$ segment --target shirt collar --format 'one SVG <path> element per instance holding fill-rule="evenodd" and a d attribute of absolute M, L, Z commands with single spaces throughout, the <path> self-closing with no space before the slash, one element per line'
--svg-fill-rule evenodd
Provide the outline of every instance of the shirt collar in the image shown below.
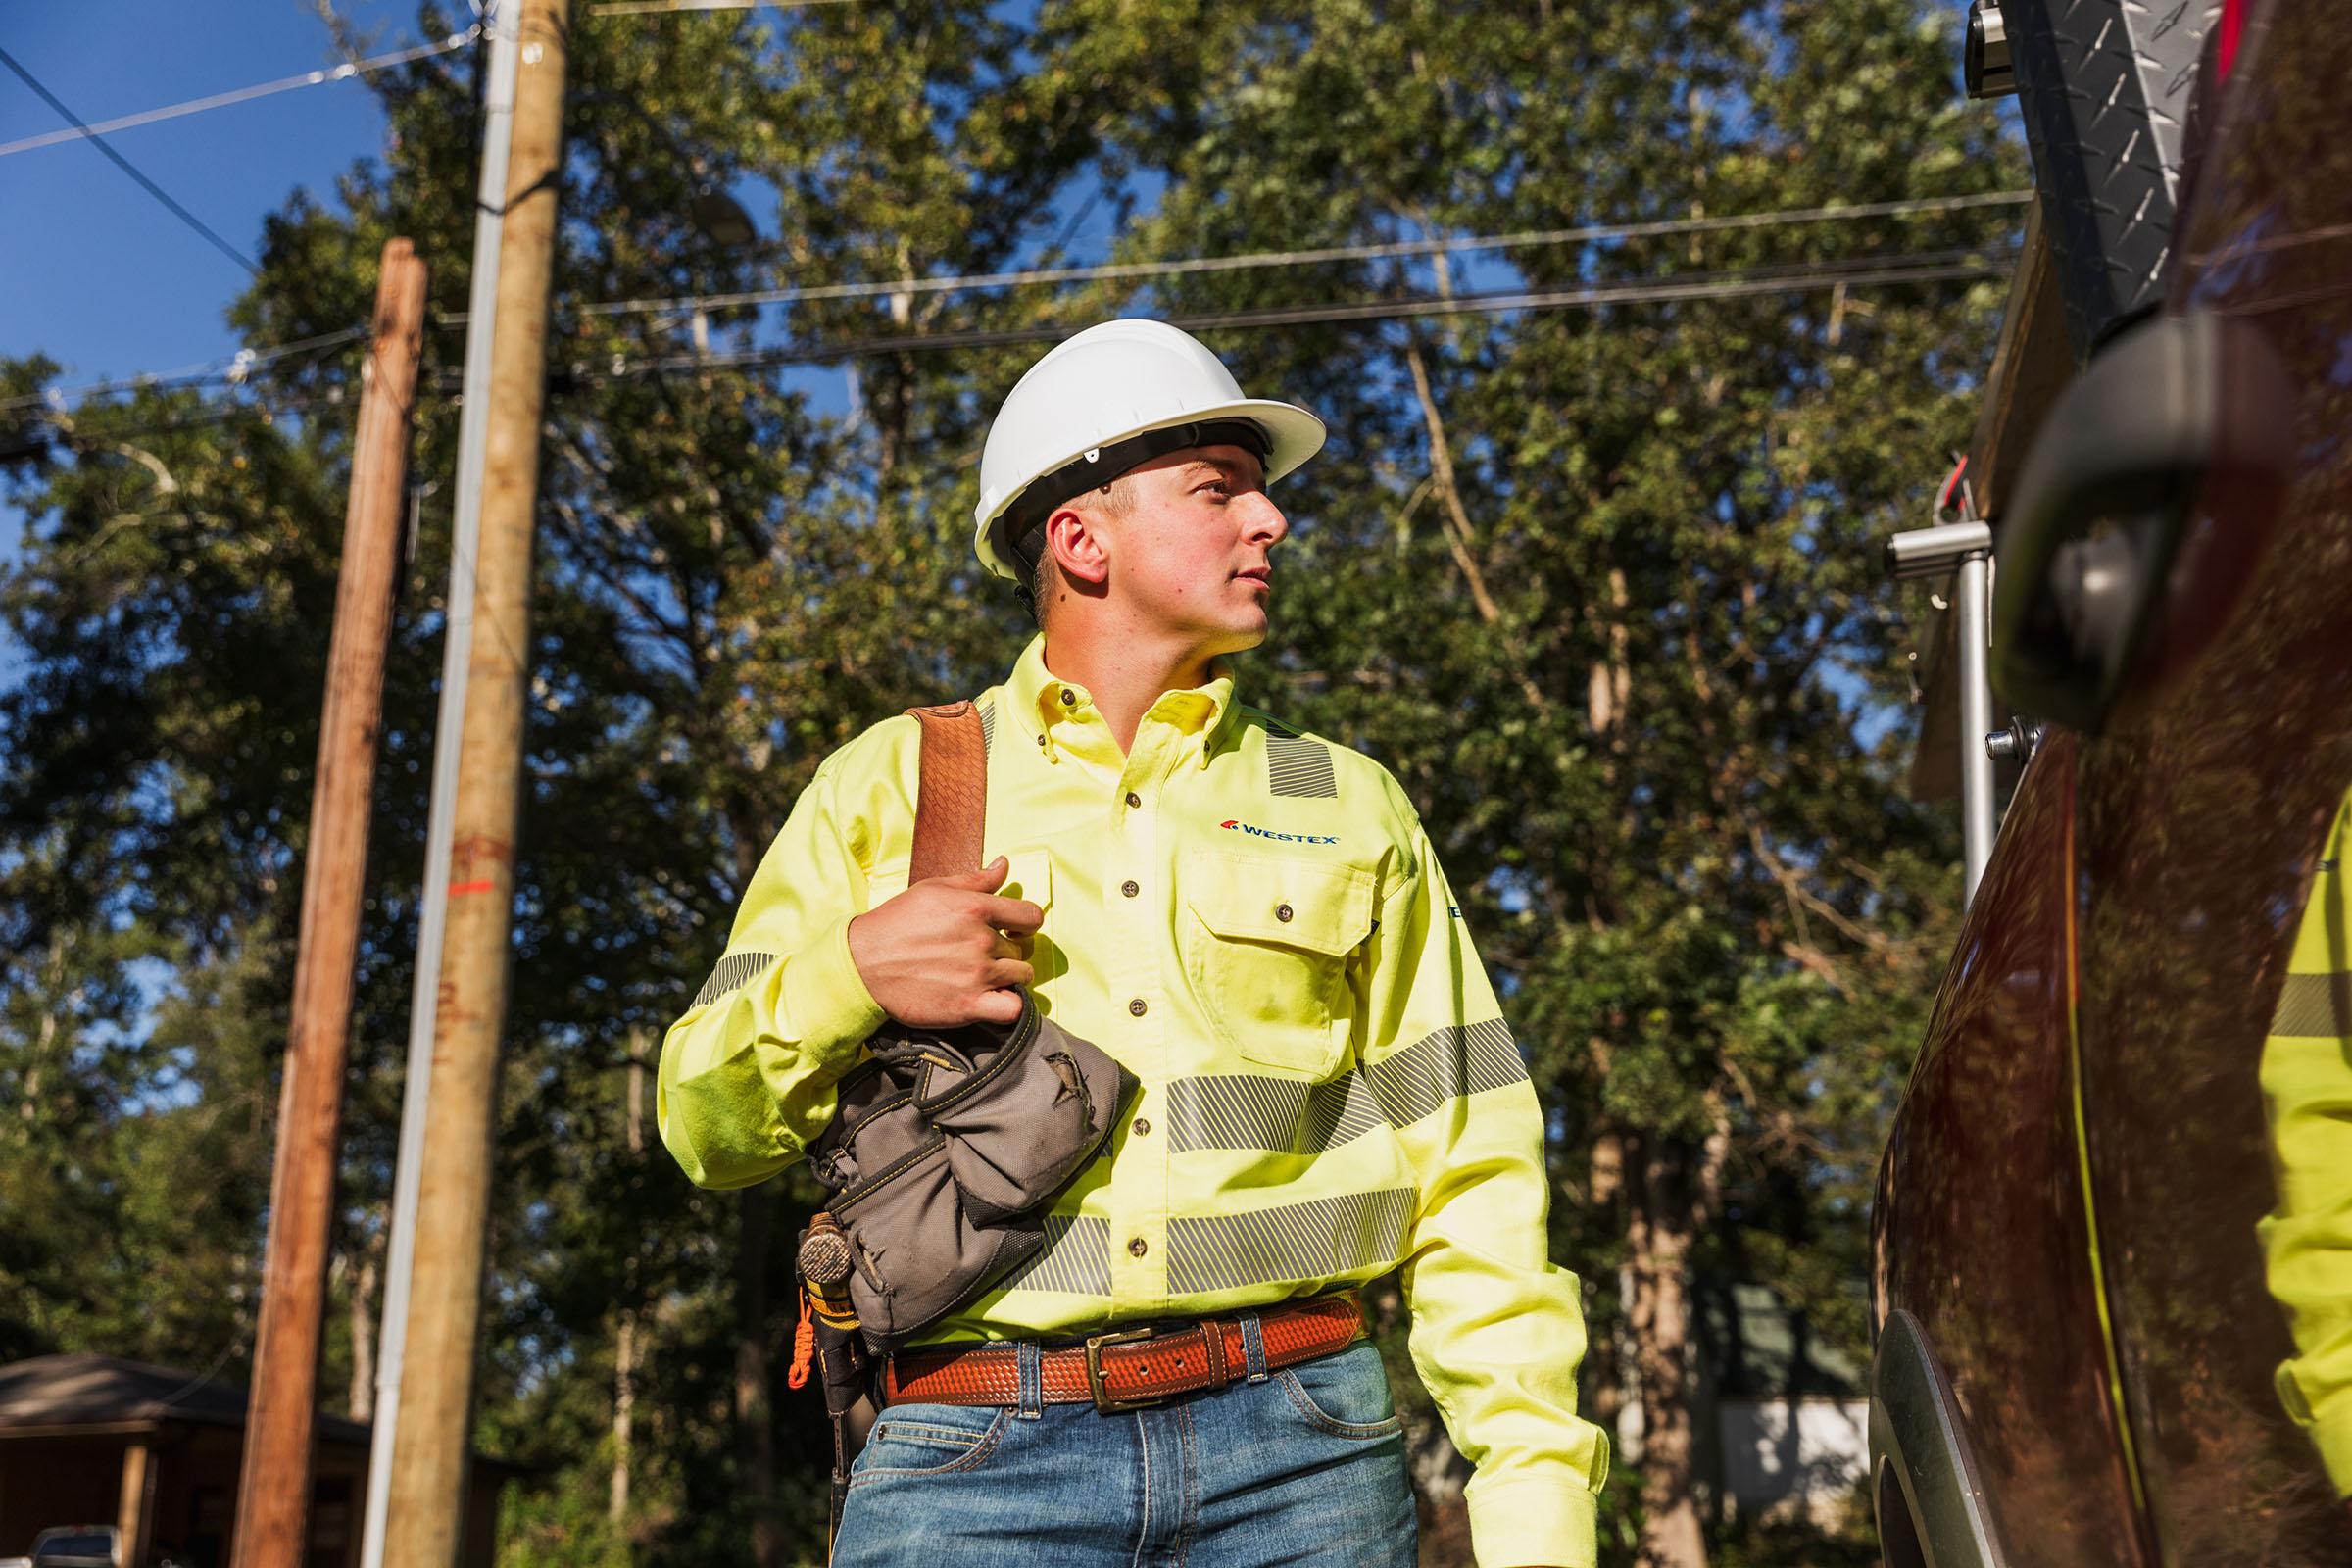
<path fill-rule="evenodd" d="M 1005 682 L 1005 705 L 1049 758 L 1056 749 L 1055 729 L 1076 722 L 1103 724 L 1086 688 L 1056 677 L 1046 664 L 1044 634 L 1038 633 L 1026 645 Z M 1199 687 L 1166 691 L 1146 715 L 1201 739 L 1200 760 L 1204 766 L 1233 710 L 1234 680 L 1229 658 L 1217 658 L 1210 662 L 1210 680 Z"/>

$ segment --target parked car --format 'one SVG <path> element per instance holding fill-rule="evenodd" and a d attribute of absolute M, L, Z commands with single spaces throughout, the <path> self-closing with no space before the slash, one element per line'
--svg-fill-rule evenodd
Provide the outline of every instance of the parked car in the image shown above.
<path fill-rule="evenodd" d="M 29 1568 L 130 1568 L 121 1562 L 121 1541 L 119 1529 L 111 1524 L 47 1528 L 34 1540 Z"/>
<path fill-rule="evenodd" d="M 1887 1568 L 2352 1563 L 2352 1473 L 2329 1474 L 2292 1369 L 2328 1349 L 2295 1338 L 2331 1310 L 2314 1292 L 2352 1287 L 2352 1194 L 2337 1214 L 2330 1264 L 2289 1277 L 2276 1265 L 2300 1150 L 2276 1139 L 2278 1039 L 2352 1040 L 2352 950 L 2316 969 L 2297 956 L 2317 888 L 2327 915 L 2348 870 L 2328 845 L 2352 787 L 2352 154 L 2342 86 L 2352 79 L 2352 31 L 2328 0 L 2229 0 L 2217 7 L 2009 0 L 2006 32 L 2034 136 L 2043 236 L 2074 378 L 2059 397 L 2000 418 L 2029 427 L 2031 456 L 1993 508 L 1995 683 L 2014 710 L 2048 725 L 2021 774 L 1942 984 L 1880 1173 L 1874 1221 L 1872 1472 Z M 2298 1133 L 2337 1138 L 2330 1180 L 2352 1171 L 2352 1059 L 2341 1051 L 2345 1086 Z M 2208 23 L 2191 70 L 2131 58 L 2131 45 Z"/>

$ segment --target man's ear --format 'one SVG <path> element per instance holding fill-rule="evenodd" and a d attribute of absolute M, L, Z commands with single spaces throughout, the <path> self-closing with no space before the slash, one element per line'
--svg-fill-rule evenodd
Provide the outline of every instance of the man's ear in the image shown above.
<path fill-rule="evenodd" d="M 1063 577 L 1074 584 L 1083 583 L 1099 587 L 1107 582 L 1108 568 L 1107 543 L 1098 520 L 1076 507 L 1066 506 L 1054 510 L 1045 524 L 1047 550 Z"/>

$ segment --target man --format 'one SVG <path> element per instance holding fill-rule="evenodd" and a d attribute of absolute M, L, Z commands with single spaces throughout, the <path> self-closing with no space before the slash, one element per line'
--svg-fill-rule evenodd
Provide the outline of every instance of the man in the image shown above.
<path fill-rule="evenodd" d="M 658 1113 L 665 1143 L 698 1184 L 730 1189 L 762 1180 L 799 1158 L 832 1116 L 835 1085 L 886 1015 L 930 1028 L 1017 1018 L 1022 986 L 1061 1027 L 1103 1048 L 1142 1082 L 1106 1149 L 1053 1203 L 1041 1255 L 891 1359 L 834 1546 L 834 1564 L 1412 1565 L 1416 1523 L 1396 1412 L 1350 1288 L 1402 1264 L 1413 1361 L 1475 1474 L 1467 1496 L 1482 1568 L 1591 1564 L 1606 1441 L 1575 1412 L 1575 1373 L 1585 1345 L 1577 1279 L 1546 1262 L 1542 1110 L 1415 809 L 1379 763 L 1237 703 L 1228 657 L 1263 642 L 1285 518 L 1264 490 L 1321 447 L 1322 423 L 1294 405 L 1250 399 L 1202 345 L 1162 322 L 1118 319 L 1077 334 L 1036 364 L 999 411 L 983 456 L 976 551 L 988 569 L 1020 585 L 1042 627 L 1004 683 L 980 698 L 988 742 L 987 868 L 906 887 L 917 775 L 916 721 L 888 719 L 825 760 L 755 877 L 717 971 L 664 1041 Z"/>

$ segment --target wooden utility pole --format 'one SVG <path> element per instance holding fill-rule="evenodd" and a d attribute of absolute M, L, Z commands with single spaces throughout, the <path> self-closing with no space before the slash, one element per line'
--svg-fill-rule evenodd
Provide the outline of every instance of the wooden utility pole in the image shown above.
<path fill-rule="evenodd" d="M 314 795 L 289 1038 L 284 1066 L 252 1400 L 246 1427 L 233 1568 L 299 1568 L 305 1554 L 329 1234 L 384 674 L 399 561 L 409 441 L 426 291 L 426 269 L 407 239 L 392 239 L 382 252 L 369 356 L 365 363 Z"/>
<path fill-rule="evenodd" d="M 501 239 L 470 649 L 429 1093 L 432 1109 L 423 1148 L 404 1360 L 414 1371 L 403 1379 L 390 1476 L 384 1560 L 387 1568 L 454 1568 L 462 1538 L 487 1225 L 500 1034 L 507 1005 L 514 858 L 528 677 L 528 605 L 544 392 L 546 324 L 558 216 L 569 0 L 523 0 L 505 214 Z"/>

